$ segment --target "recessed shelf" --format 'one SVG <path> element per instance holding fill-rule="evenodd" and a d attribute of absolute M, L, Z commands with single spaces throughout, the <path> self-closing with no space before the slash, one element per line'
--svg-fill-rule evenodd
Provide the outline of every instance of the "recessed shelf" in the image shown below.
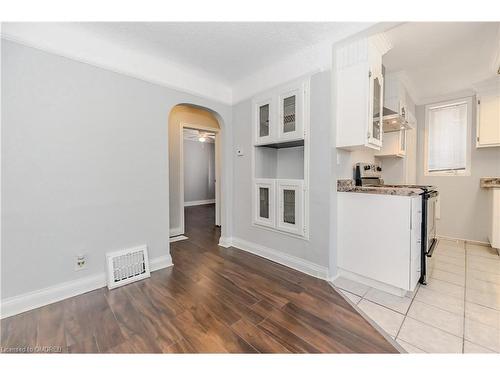
<path fill-rule="evenodd" d="M 288 148 L 304 146 L 304 139 L 300 139 L 302 140 L 289 141 L 285 142 L 279 142 L 270 144 L 256 145 L 254 146 L 257 147 L 264 147 L 278 149 L 284 148 Z"/>
<path fill-rule="evenodd" d="M 258 178 L 283 179 L 304 179 L 304 147 L 282 148 L 256 147 L 255 152 L 255 177 Z"/>

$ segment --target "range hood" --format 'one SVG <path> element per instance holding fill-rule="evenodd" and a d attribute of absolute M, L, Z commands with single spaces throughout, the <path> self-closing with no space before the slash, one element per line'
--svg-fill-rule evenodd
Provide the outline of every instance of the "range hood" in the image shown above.
<path fill-rule="evenodd" d="M 406 103 L 407 103 L 407 91 L 403 83 L 402 72 L 394 72 L 386 73 L 385 66 L 383 66 L 384 84 L 383 113 L 383 132 L 395 132 L 412 128 L 409 122 L 409 114 Z"/>
<path fill-rule="evenodd" d="M 406 115 L 404 108 L 402 113 L 397 112 L 390 109 L 386 107 L 383 107 L 383 132 L 391 132 L 409 129 L 411 129 L 411 127 L 405 115 Z"/>

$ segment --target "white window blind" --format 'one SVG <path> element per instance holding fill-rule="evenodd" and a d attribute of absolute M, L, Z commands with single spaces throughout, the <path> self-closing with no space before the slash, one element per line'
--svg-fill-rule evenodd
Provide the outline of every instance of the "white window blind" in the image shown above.
<path fill-rule="evenodd" d="M 437 107 L 429 108 L 428 119 L 428 172 L 465 171 L 467 166 L 467 131 L 468 129 L 467 102 L 461 102 Z"/>

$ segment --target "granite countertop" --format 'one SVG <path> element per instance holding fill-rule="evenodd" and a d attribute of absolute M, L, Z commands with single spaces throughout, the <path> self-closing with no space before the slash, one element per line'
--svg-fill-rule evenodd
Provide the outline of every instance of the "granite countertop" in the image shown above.
<path fill-rule="evenodd" d="M 484 178 L 480 178 L 480 187 L 483 188 L 500 188 L 500 177 L 482 177 Z"/>
<path fill-rule="evenodd" d="M 338 179 L 337 182 L 337 192 L 351 192 L 360 193 L 377 194 L 386 195 L 409 196 L 417 196 L 421 194 L 422 190 L 418 188 L 404 187 L 398 187 L 368 186 L 355 186 L 353 179 Z"/>

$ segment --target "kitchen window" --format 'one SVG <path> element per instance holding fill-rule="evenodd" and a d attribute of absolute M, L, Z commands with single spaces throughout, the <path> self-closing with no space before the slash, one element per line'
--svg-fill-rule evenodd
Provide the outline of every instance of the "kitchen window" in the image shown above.
<path fill-rule="evenodd" d="M 425 159 L 424 174 L 427 176 L 449 176 L 470 175 L 470 169 L 471 159 L 470 155 L 471 149 L 471 142 L 472 102 L 471 98 L 457 100 L 439 103 L 426 106 L 425 139 Z"/>

